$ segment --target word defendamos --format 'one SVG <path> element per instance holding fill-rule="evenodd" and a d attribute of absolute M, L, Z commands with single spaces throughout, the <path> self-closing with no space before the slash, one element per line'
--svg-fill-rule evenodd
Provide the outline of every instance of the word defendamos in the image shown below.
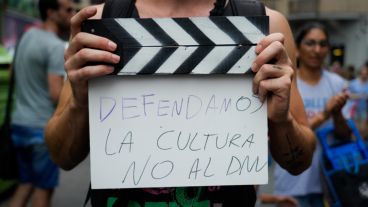
<path fill-rule="evenodd" d="M 249 115 L 256 112 L 263 106 L 259 101 L 255 101 L 256 97 L 248 97 L 244 96 L 234 97 L 218 97 L 214 94 L 208 98 L 203 98 L 197 95 L 191 94 L 176 100 L 172 100 L 165 98 L 163 98 L 155 94 L 141 94 L 143 95 L 132 97 L 127 97 L 123 96 L 119 98 L 109 97 L 100 97 L 100 121 L 102 122 L 106 120 L 115 110 L 119 110 L 118 114 L 121 114 L 121 120 L 146 117 L 150 116 L 165 117 L 169 116 L 174 117 L 182 117 L 186 119 L 192 119 L 201 114 L 203 115 L 216 114 L 221 114 L 229 112 L 249 112 Z M 257 104 L 260 106 L 255 109 L 251 105 Z"/>

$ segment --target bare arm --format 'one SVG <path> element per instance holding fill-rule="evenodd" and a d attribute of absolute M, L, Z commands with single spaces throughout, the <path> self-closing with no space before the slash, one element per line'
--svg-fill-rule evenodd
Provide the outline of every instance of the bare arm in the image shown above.
<path fill-rule="evenodd" d="M 58 106 L 55 113 L 48 123 L 46 130 L 46 140 L 52 157 L 55 162 L 64 169 L 71 169 L 84 159 L 89 154 L 89 136 L 88 113 L 88 80 L 94 77 L 102 76 L 110 73 L 114 70 L 111 66 L 101 65 L 88 66 L 86 63 L 91 62 L 104 62 L 113 64 L 119 61 L 118 57 L 111 53 L 116 49 L 116 44 L 104 38 L 89 34 L 80 32 L 81 23 L 85 20 L 92 17 L 101 10 L 101 6 L 97 7 L 88 7 L 82 10 L 71 19 L 71 37 L 70 44 L 65 53 L 65 68 L 69 77 L 62 90 Z"/>
<path fill-rule="evenodd" d="M 277 206 L 296 207 L 300 205 L 298 205 L 298 201 L 294 198 L 291 196 L 274 195 L 270 194 L 261 194 L 259 197 L 259 198 L 262 203 L 269 204 L 278 204 Z"/>
<path fill-rule="evenodd" d="M 338 126 L 339 127 L 335 127 L 334 134 L 336 138 L 341 139 L 349 139 L 351 135 L 351 130 L 346 121 L 342 113 L 342 110 L 347 101 L 349 97 L 349 95 L 345 92 L 343 92 L 331 98 L 327 104 L 325 110 L 325 117 L 328 118 L 331 116 L 333 121 L 334 126 Z"/>
<path fill-rule="evenodd" d="M 273 10 L 267 9 L 267 13 L 270 17 L 270 31 L 271 35 L 262 40 L 257 48 L 258 55 L 255 61 L 256 65 L 251 68 L 257 73 L 254 79 L 254 87 L 261 99 L 268 96 L 268 116 L 270 143 L 270 150 L 275 160 L 284 168 L 293 174 L 298 174 L 304 171 L 310 165 L 315 146 L 315 136 L 308 124 L 302 100 L 296 86 L 296 80 L 294 71 L 295 59 L 295 47 L 290 28 L 286 19 L 279 13 Z M 268 62 L 277 60 L 275 64 L 267 64 Z"/>
<path fill-rule="evenodd" d="M 88 108 L 84 107 L 73 106 L 71 99 L 72 99 L 71 92 L 70 83 L 68 80 L 64 85 L 63 89 L 61 93 L 59 103 L 55 113 L 48 123 L 46 130 L 46 140 L 51 154 L 54 161 L 64 169 L 68 170 L 71 169 L 84 159 L 88 154 L 89 150 L 88 117 Z"/>
<path fill-rule="evenodd" d="M 48 76 L 48 82 L 49 94 L 52 100 L 55 104 L 58 103 L 59 98 L 62 87 L 63 87 L 64 77 L 59 75 L 49 73 Z"/>
<path fill-rule="evenodd" d="M 334 113 L 333 112 L 332 117 L 334 125 L 339 127 L 335 127 L 334 134 L 336 138 L 344 140 L 349 140 L 351 136 L 352 131 L 348 125 L 346 120 L 342 114 L 342 113 L 340 110 L 338 113 Z"/>
<path fill-rule="evenodd" d="M 353 93 L 349 93 L 349 98 L 353 100 L 360 100 L 358 99 L 368 100 L 368 94 L 363 94 Z"/>
<path fill-rule="evenodd" d="M 320 113 L 315 116 L 309 121 L 312 128 L 312 129 L 316 129 L 322 125 L 324 123 L 330 118 L 332 118 L 334 126 L 338 126 L 340 127 L 335 127 L 334 133 L 335 137 L 341 139 L 345 139 L 350 138 L 351 132 L 351 130 L 346 121 L 342 113 L 342 109 L 348 99 L 349 96 L 345 93 L 344 92 L 335 96 L 330 99 L 325 107 L 324 111 Z"/>

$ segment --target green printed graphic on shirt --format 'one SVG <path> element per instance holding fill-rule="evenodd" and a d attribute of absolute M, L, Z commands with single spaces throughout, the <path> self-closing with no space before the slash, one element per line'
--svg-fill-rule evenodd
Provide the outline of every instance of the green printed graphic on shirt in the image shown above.
<path fill-rule="evenodd" d="M 137 202 L 133 201 L 129 201 L 128 206 L 128 207 L 209 207 L 210 205 L 210 201 L 193 202 L 193 203 L 186 205 L 179 205 L 175 202 L 146 202 L 145 201 L 144 206 L 142 206 Z M 115 203 L 117 200 L 118 199 L 114 197 L 110 197 L 109 199 L 108 197 L 107 207 L 113 207 Z"/>

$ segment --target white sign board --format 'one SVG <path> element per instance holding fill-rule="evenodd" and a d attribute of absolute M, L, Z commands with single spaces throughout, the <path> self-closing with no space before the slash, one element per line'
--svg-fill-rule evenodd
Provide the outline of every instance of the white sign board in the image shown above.
<path fill-rule="evenodd" d="M 151 187 L 240 185 L 254 184 L 266 184 L 268 179 L 267 158 L 267 125 L 266 104 L 262 104 L 251 92 L 252 84 L 252 77 L 244 75 L 148 75 L 144 76 L 111 76 L 99 78 L 89 82 L 89 103 L 91 166 L 92 189 L 136 188 Z"/>

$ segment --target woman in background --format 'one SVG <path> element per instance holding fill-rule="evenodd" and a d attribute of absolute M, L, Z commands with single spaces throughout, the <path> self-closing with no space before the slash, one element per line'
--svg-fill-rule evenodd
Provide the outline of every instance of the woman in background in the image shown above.
<path fill-rule="evenodd" d="M 326 57 L 329 52 L 329 37 L 327 31 L 324 26 L 318 23 L 310 23 L 303 26 L 296 37 L 296 43 L 298 55 L 299 66 L 297 72 L 297 83 L 299 91 L 302 97 L 310 126 L 315 131 L 324 126 L 329 122 L 333 122 L 335 128 L 334 137 L 344 139 L 350 137 L 350 130 L 342 113 L 342 109 L 348 98 L 348 93 L 345 91 L 346 81 L 336 74 L 328 71 L 322 67 Z M 321 148 L 317 145 L 316 151 L 314 153 L 311 166 L 304 172 L 298 176 L 293 176 L 277 165 L 275 171 L 275 194 L 278 195 L 292 196 L 297 199 L 301 207 L 324 207 L 323 202 L 324 198 L 321 184 L 320 175 L 319 160 L 321 153 Z"/>

